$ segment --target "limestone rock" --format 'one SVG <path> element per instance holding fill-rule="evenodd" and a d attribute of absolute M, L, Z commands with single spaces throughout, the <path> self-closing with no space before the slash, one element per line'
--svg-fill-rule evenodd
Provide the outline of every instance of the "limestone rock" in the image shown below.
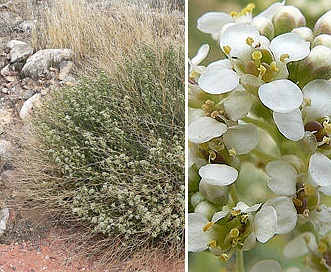
<path fill-rule="evenodd" d="M 36 94 L 35 94 L 31 97 L 25 101 L 21 109 L 19 114 L 21 119 L 24 121 L 28 119 L 30 116 L 34 107 L 39 107 L 41 103 L 41 94 L 39 93 Z"/>
<path fill-rule="evenodd" d="M 7 223 L 9 219 L 9 214 L 10 216 L 9 210 L 8 208 L 4 208 L 0 210 L 0 235 L 1 235 L 6 231 Z"/>
<path fill-rule="evenodd" d="M 33 48 L 29 45 L 25 43 L 23 44 L 18 44 L 14 45 L 10 52 L 10 56 L 11 60 L 10 61 L 11 63 L 15 62 L 22 61 L 26 60 L 29 56 L 33 54 Z"/>
<path fill-rule="evenodd" d="M 60 69 L 59 80 L 64 80 L 69 74 L 74 64 L 72 61 L 64 61 L 60 63 L 59 67 Z"/>
<path fill-rule="evenodd" d="M 46 49 L 37 52 L 28 58 L 26 63 L 23 67 L 22 71 L 22 75 L 26 77 L 30 77 L 35 79 L 43 77 L 49 73 L 50 67 L 57 67 L 63 61 L 71 60 L 72 52 L 70 49 Z"/>

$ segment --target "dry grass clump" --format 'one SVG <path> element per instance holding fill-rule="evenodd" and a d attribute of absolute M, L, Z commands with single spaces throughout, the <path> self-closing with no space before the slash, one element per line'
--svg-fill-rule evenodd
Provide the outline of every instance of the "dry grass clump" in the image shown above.
<path fill-rule="evenodd" d="M 150 1 L 146 0 L 126 1 L 113 0 L 109 1 L 83 0 L 59 0 L 42 2 L 38 5 L 31 5 L 27 8 L 33 16 L 38 18 L 37 29 L 33 36 L 33 46 L 36 50 L 47 48 L 69 48 L 73 50 L 76 60 L 76 64 L 80 64 L 81 72 L 92 72 L 101 69 L 109 74 L 113 72 L 123 57 L 129 54 L 135 55 L 136 48 L 142 45 L 166 44 L 175 43 L 184 47 L 184 20 L 183 13 L 178 10 L 169 9 L 169 6 L 174 6 L 177 1 Z"/>

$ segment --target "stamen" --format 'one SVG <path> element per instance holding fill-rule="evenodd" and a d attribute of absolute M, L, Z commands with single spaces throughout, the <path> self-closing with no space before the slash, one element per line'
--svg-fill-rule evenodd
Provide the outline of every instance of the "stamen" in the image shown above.
<path fill-rule="evenodd" d="M 283 62 L 287 59 L 289 59 L 290 56 L 289 55 L 285 53 L 286 54 L 282 54 L 280 57 L 280 61 Z"/>
<path fill-rule="evenodd" d="M 324 131 L 327 133 L 325 134 L 330 134 L 331 132 L 331 123 L 329 123 L 329 120 L 325 120 L 327 121 L 324 121 L 322 125 L 323 125 Z"/>
<path fill-rule="evenodd" d="M 205 232 L 209 230 L 213 224 L 214 223 L 210 222 L 208 223 L 203 227 L 203 231 Z"/>
<path fill-rule="evenodd" d="M 258 68 L 259 73 L 259 77 L 262 78 L 265 74 L 267 71 L 267 67 L 266 69 L 263 65 L 259 65 L 261 66 Z"/>
<path fill-rule="evenodd" d="M 262 53 L 261 52 L 256 50 L 257 51 L 253 51 L 252 55 L 252 59 L 255 61 L 257 61 L 261 60 L 262 56 Z"/>
<path fill-rule="evenodd" d="M 321 142 L 318 142 L 317 146 L 320 147 L 318 146 L 329 145 L 331 142 L 331 138 L 326 136 L 323 137 Z"/>
<path fill-rule="evenodd" d="M 225 262 L 228 261 L 229 257 L 229 255 L 225 253 L 223 253 L 220 255 L 220 259 Z"/>
<path fill-rule="evenodd" d="M 217 244 L 215 240 L 211 240 L 207 245 L 210 247 L 215 248 L 217 247 Z"/>
<path fill-rule="evenodd" d="M 238 237 L 240 233 L 238 229 L 236 228 L 234 228 L 229 231 L 231 232 L 229 232 L 231 237 Z"/>
<path fill-rule="evenodd" d="M 254 39 L 250 37 L 247 37 L 246 42 L 247 45 L 252 45 L 254 43 Z"/>
<path fill-rule="evenodd" d="M 214 118 L 218 117 L 220 114 L 218 111 L 214 111 L 211 113 L 211 117 Z"/>
<path fill-rule="evenodd" d="M 215 151 L 211 150 L 209 152 L 209 159 L 211 160 L 215 160 L 217 157 L 217 155 Z"/>
<path fill-rule="evenodd" d="M 270 67 L 271 71 L 276 72 L 280 71 L 279 70 L 279 67 L 278 69 L 277 65 L 275 61 L 273 61 L 270 63 Z"/>
<path fill-rule="evenodd" d="M 243 214 L 245 215 L 242 215 L 241 219 L 241 223 L 246 224 L 248 220 L 248 218 L 249 218 L 247 214 Z"/>
<path fill-rule="evenodd" d="M 304 217 L 308 218 L 309 216 L 310 211 L 307 209 L 305 209 L 302 214 Z"/>
<path fill-rule="evenodd" d="M 227 46 L 223 46 L 223 52 L 227 55 L 229 55 L 231 51 L 231 48 L 228 44 Z"/>
<path fill-rule="evenodd" d="M 300 199 L 296 198 L 293 198 L 292 200 L 295 206 L 300 207 L 304 204 L 303 203 Z"/>
<path fill-rule="evenodd" d="M 324 253 L 327 251 L 327 245 L 323 242 L 322 241 L 318 243 L 318 251 L 323 254 Z"/>
<path fill-rule="evenodd" d="M 229 155 L 232 156 L 236 156 L 237 154 L 236 150 L 234 149 L 236 148 L 231 148 L 229 151 Z"/>
<path fill-rule="evenodd" d="M 240 214 L 241 212 L 240 208 L 239 210 L 231 210 L 231 214 L 232 216 L 236 216 Z"/>
<path fill-rule="evenodd" d="M 238 12 L 232 11 L 231 13 L 230 11 L 230 16 L 234 18 L 236 18 L 238 16 Z"/>

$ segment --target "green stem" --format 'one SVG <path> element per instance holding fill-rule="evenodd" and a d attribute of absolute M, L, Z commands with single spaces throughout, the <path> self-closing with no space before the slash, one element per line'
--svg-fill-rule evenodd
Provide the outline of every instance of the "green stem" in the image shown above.
<path fill-rule="evenodd" d="M 244 262 L 243 249 L 237 249 L 236 253 L 237 269 L 238 272 L 245 272 Z"/>

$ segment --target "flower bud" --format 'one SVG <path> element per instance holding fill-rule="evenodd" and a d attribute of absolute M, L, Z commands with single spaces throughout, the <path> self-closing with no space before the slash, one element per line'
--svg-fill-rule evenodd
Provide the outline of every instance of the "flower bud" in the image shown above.
<path fill-rule="evenodd" d="M 316 45 L 311 51 L 307 57 L 298 63 L 297 71 L 293 72 L 298 76 L 294 79 L 299 82 L 299 86 L 302 87 L 312 80 L 317 79 L 330 79 L 331 75 L 331 49 L 325 46 L 321 45 Z"/>
<path fill-rule="evenodd" d="M 328 47 L 331 48 L 331 35 L 327 34 L 322 34 L 318 36 L 313 40 L 312 47 L 314 47 L 318 45 L 323 45 Z"/>
<path fill-rule="evenodd" d="M 306 20 L 304 16 L 299 9 L 293 6 L 285 6 L 282 8 L 274 15 L 273 20 L 274 25 L 275 29 L 275 35 L 283 34 L 284 33 L 291 32 L 293 28 L 304 26 L 306 25 Z"/>
<path fill-rule="evenodd" d="M 214 205 L 207 201 L 202 201 L 196 206 L 194 212 L 197 213 L 201 214 L 206 218 L 209 220 L 211 220 L 212 217 L 215 212 L 217 212 L 217 208 Z"/>
<path fill-rule="evenodd" d="M 260 33 L 262 35 L 266 37 L 270 40 L 272 40 L 274 36 L 275 32 L 274 26 L 271 20 L 268 19 L 264 17 L 260 16 L 253 19 L 252 25 L 256 27 Z"/>
<path fill-rule="evenodd" d="M 228 200 L 228 188 L 224 186 L 213 185 L 209 183 L 207 183 L 202 180 L 201 179 L 199 186 L 199 190 L 202 196 L 206 198 L 209 201 L 216 205 L 220 205 L 222 206 L 226 204 Z"/>
<path fill-rule="evenodd" d="M 311 29 L 307 27 L 299 27 L 295 28 L 290 32 L 295 33 L 299 35 L 305 40 L 311 43 L 313 42 L 314 37 L 313 33 Z"/>
<path fill-rule="evenodd" d="M 315 36 L 317 36 L 321 34 L 331 34 L 331 11 L 328 11 L 318 19 L 314 27 L 314 32 Z"/>

